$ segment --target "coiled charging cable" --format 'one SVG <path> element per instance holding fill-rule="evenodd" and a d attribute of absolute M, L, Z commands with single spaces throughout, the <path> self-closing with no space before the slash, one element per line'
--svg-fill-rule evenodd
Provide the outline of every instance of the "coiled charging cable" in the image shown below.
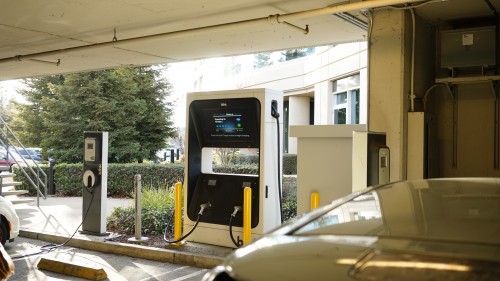
<path fill-rule="evenodd" d="M 207 209 L 211 207 L 211 205 L 209 202 L 200 205 L 200 210 L 198 213 L 196 221 L 194 225 L 188 233 L 180 238 L 176 240 L 168 240 L 166 236 L 167 232 L 167 227 L 165 227 L 164 232 L 164 241 L 170 244 L 178 243 L 185 239 L 190 235 L 191 235 L 198 225 L 201 217 L 203 216 L 203 212 Z"/>
<path fill-rule="evenodd" d="M 232 241 L 236 247 L 239 247 L 243 245 L 243 241 L 238 237 L 238 240 L 236 241 L 233 235 L 232 230 L 232 221 L 236 216 L 236 214 L 242 210 L 242 207 L 240 206 L 236 206 L 235 205 L 234 210 L 230 217 L 229 222 L 229 230 L 230 236 Z"/>

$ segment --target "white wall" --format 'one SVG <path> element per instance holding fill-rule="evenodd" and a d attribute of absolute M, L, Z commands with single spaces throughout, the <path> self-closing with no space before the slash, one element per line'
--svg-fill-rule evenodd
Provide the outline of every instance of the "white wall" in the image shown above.
<path fill-rule="evenodd" d="M 233 60 L 237 63 L 241 63 L 243 72 L 247 75 L 227 75 L 228 58 L 209 59 L 198 61 L 195 71 L 196 80 L 195 91 L 225 90 L 249 88 L 268 88 L 282 91 L 289 102 L 289 126 L 298 125 L 309 125 L 310 114 L 309 109 L 309 101 L 312 96 L 315 100 L 314 125 L 326 125 L 333 124 L 333 100 L 332 81 L 359 73 L 361 78 L 360 93 L 360 124 L 366 124 L 367 118 L 367 87 L 367 42 L 354 42 L 335 46 L 329 46 L 317 47 L 315 54 L 305 57 L 269 66 L 261 69 L 255 70 L 249 68 L 254 62 L 247 55 Z M 289 141 L 289 153 L 296 153 L 296 140 L 292 137 Z"/>
<path fill-rule="evenodd" d="M 290 96 L 289 99 L 289 126 L 302 125 L 309 125 L 310 107 L 310 97 L 306 96 Z M 288 149 L 288 153 L 293 154 L 297 153 L 297 137 L 289 137 Z"/>
<path fill-rule="evenodd" d="M 367 118 L 367 92 L 367 42 L 355 42 L 335 46 L 317 47 L 316 54 L 256 70 L 247 76 L 238 84 L 243 88 L 269 88 L 283 91 L 290 101 L 292 97 L 304 97 L 302 105 L 297 109 L 301 111 L 305 110 L 305 96 L 309 101 L 310 95 L 314 96 L 315 105 L 314 114 L 314 125 L 321 125 L 333 124 L 333 108 L 332 81 L 359 73 L 361 78 L 360 111 L 360 123 L 366 124 Z M 309 115 L 304 112 L 297 112 L 290 103 L 290 125 L 309 125 Z M 296 140 L 289 138 L 289 152 L 296 151 Z"/>

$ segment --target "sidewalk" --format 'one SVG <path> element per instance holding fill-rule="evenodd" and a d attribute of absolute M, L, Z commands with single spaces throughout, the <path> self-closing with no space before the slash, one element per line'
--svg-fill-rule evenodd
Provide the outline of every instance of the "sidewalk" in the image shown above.
<path fill-rule="evenodd" d="M 74 237 L 66 244 L 70 246 L 85 249 L 140 258 L 207 268 L 211 268 L 221 263 L 224 257 L 232 251 L 232 249 L 216 246 L 188 242 L 183 246 L 171 246 L 166 243 L 165 249 L 154 248 L 133 244 L 107 241 L 108 237 L 81 234 L 78 230 Z M 36 198 L 34 203 L 26 204 L 18 204 L 14 205 L 20 220 L 20 236 L 56 243 L 64 243 L 76 230 L 82 220 L 82 197 L 49 197 L 45 200 L 40 197 L 40 207 L 37 207 Z M 106 216 L 109 216 L 115 207 L 134 204 L 133 199 L 121 199 L 107 198 Z"/>

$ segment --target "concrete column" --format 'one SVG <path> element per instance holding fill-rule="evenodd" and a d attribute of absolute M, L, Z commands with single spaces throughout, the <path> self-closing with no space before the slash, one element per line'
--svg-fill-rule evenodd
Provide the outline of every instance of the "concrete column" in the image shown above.
<path fill-rule="evenodd" d="M 368 108 L 368 130 L 378 132 L 385 132 L 387 136 L 387 144 L 390 149 L 390 177 L 391 181 L 406 179 L 406 154 L 405 150 L 406 144 L 407 126 L 408 96 L 410 89 L 411 57 L 411 18 L 402 10 L 388 9 L 390 10 L 378 10 L 373 13 L 373 27 L 369 47 L 369 85 Z"/>
<path fill-rule="evenodd" d="M 314 95 L 315 103 L 315 112 L 314 125 L 322 125 L 333 124 L 332 107 L 333 107 L 332 102 L 333 97 L 332 92 L 332 88 L 333 86 L 331 81 L 325 81 L 315 85 L 315 97 Z"/>
<path fill-rule="evenodd" d="M 302 125 L 309 125 L 310 113 L 310 96 L 289 96 L 289 126 Z M 288 153 L 293 154 L 297 154 L 297 137 L 290 137 L 288 145 Z"/>

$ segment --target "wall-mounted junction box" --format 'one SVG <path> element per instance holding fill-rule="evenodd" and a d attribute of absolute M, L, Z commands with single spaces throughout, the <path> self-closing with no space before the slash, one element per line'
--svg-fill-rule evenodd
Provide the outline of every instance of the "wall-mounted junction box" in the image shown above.
<path fill-rule="evenodd" d="M 485 66 L 496 66 L 496 28 L 493 26 L 489 26 L 485 27 L 470 29 L 464 29 L 446 30 L 441 32 L 441 68 L 447 68 Z"/>

